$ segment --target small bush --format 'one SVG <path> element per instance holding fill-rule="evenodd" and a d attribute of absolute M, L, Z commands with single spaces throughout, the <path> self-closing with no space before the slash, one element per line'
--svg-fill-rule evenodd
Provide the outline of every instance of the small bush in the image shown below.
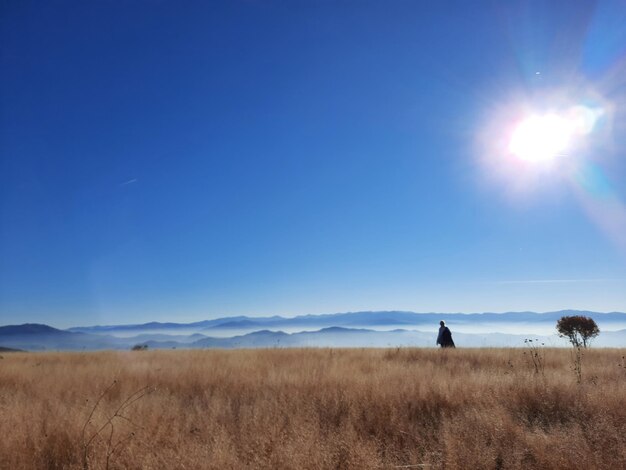
<path fill-rule="evenodd" d="M 568 338 L 569 340 L 575 348 L 588 346 L 589 341 L 598 335 L 600 331 L 595 321 L 591 318 L 577 315 L 578 316 L 564 316 L 559 319 L 556 326 L 559 336 Z"/>

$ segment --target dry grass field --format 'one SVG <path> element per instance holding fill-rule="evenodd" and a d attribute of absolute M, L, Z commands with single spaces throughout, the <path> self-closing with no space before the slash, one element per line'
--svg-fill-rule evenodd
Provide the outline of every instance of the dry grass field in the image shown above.
<path fill-rule="evenodd" d="M 0 469 L 188 469 L 273 468 L 314 469 L 337 468 L 522 469 L 626 469 L 626 350 L 588 350 L 582 360 L 582 382 L 575 373 L 570 350 L 539 349 L 533 365 L 530 349 L 476 349 L 462 350 L 409 349 L 389 350 L 274 349 L 224 351 L 220 350 L 77 353 L 4 353 L 0 365 Z"/>

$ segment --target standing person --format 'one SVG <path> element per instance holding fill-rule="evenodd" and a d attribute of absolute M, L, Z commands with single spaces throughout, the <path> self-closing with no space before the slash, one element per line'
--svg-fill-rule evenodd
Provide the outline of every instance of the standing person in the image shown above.
<path fill-rule="evenodd" d="M 445 322 L 440 320 L 440 325 L 439 332 L 436 344 L 439 345 L 443 348 L 449 347 L 456 348 L 449 328 L 445 326 Z"/>

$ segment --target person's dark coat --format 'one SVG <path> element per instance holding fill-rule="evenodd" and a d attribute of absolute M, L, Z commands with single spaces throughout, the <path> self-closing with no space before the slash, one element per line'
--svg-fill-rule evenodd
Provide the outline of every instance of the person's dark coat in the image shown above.
<path fill-rule="evenodd" d="M 454 348 L 455 346 L 451 333 L 448 327 L 442 326 L 439 331 L 438 339 L 437 340 L 437 344 L 444 348 L 446 347 L 450 347 Z"/>

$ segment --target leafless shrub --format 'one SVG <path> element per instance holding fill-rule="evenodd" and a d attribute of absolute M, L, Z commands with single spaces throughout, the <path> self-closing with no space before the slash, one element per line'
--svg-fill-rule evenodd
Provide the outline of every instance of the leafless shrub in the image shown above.
<path fill-rule="evenodd" d="M 152 391 L 152 387 L 147 386 L 135 391 L 124 399 L 118 407 L 99 424 L 95 426 L 92 421 L 96 412 L 102 401 L 119 384 L 115 379 L 102 393 L 98 398 L 92 408 L 82 428 L 81 438 L 82 446 L 82 464 L 84 470 L 88 470 L 90 467 L 89 455 L 92 445 L 96 439 L 103 439 L 106 444 L 105 459 L 105 463 L 104 467 L 108 470 L 115 454 L 136 435 L 134 429 L 120 437 L 116 436 L 115 430 L 118 421 L 124 421 L 130 424 L 134 428 L 141 428 L 124 414 L 129 407 Z M 89 426 L 96 428 L 89 433 Z"/>
<path fill-rule="evenodd" d="M 545 370 L 545 354 L 544 343 L 539 343 L 539 340 L 525 339 L 524 342 L 528 350 L 523 354 L 528 357 L 532 368 L 535 374 L 541 374 L 543 377 Z"/>
<path fill-rule="evenodd" d="M 570 351 L 572 365 L 571 367 L 573 371 L 576 378 L 576 382 L 581 385 L 582 381 L 582 361 L 583 353 L 580 345 L 575 347 L 573 351 Z"/>

